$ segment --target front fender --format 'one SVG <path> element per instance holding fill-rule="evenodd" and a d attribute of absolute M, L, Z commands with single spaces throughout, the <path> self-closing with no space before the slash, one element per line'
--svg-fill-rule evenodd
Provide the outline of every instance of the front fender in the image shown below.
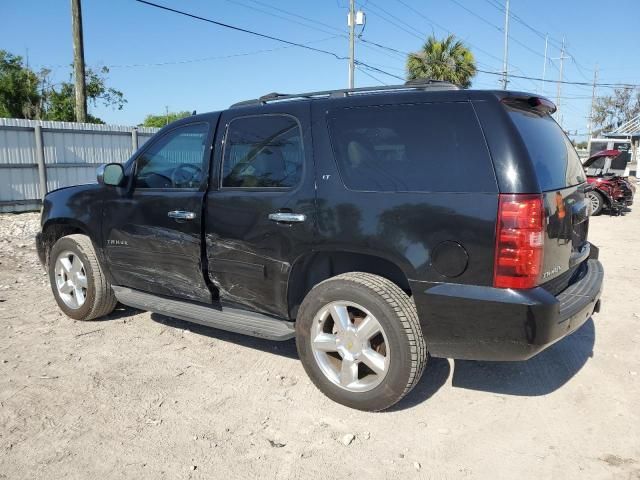
<path fill-rule="evenodd" d="M 41 219 L 41 231 L 37 239 L 38 254 L 45 264 L 48 256 L 48 251 L 58 238 L 74 233 L 82 233 L 91 239 L 97 254 L 103 265 L 103 243 L 101 227 L 105 188 L 96 184 L 83 185 L 55 190 L 44 197 Z"/>

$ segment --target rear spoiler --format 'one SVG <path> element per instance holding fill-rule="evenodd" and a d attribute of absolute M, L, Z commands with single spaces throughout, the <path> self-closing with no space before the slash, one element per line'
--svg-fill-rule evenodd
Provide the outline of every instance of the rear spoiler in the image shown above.
<path fill-rule="evenodd" d="M 539 96 L 530 96 L 525 95 L 521 96 L 510 96 L 502 98 L 501 102 L 512 107 L 529 110 L 534 110 L 540 113 L 545 113 L 552 114 L 556 112 L 557 108 L 554 103 L 546 98 Z"/>

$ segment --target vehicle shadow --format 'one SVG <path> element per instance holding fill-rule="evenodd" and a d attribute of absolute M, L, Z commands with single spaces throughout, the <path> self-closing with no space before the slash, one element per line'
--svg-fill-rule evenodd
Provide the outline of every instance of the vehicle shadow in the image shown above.
<path fill-rule="evenodd" d="M 390 412 L 408 409 L 428 400 L 446 383 L 451 374 L 453 364 L 452 387 L 518 396 L 538 396 L 550 393 L 561 387 L 575 375 L 593 355 L 593 349 L 595 341 L 595 327 L 591 317 L 583 326 L 571 335 L 555 344 L 528 361 L 512 362 L 492 362 L 457 360 L 452 361 L 444 358 L 430 358 L 422 378 L 413 390 L 397 404 L 390 408 Z M 294 340 L 279 342 L 257 338 L 200 325 L 152 312 L 151 319 L 168 327 L 179 329 L 188 329 L 193 333 L 291 359 L 299 359 Z M 136 309 L 127 309 L 130 315 L 136 313 Z"/>
<path fill-rule="evenodd" d="M 399 402 L 387 410 L 388 412 L 399 411 L 412 408 L 430 398 L 446 383 L 451 371 L 450 360 L 443 358 L 435 358 L 431 357 L 428 361 L 428 364 L 421 379 L 411 392 Z"/>
<path fill-rule="evenodd" d="M 133 316 L 142 312 L 142 310 L 127 306 L 118 303 L 115 309 L 109 314 L 105 316 L 91 320 L 94 322 L 112 321 Z"/>
<path fill-rule="evenodd" d="M 187 329 L 195 334 L 217 339 L 223 341 L 233 343 L 237 345 L 293 359 L 298 359 L 295 340 L 279 341 L 267 340 L 236 333 L 226 331 L 181 320 L 160 314 L 155 313 L 151 313 L 150 317 L 154 321 L 172 328 L 181 329 Z"/>
<path fill-rule="evenodd" d="M 584 325 L 575 332 L 527 361 L 513 362 L 490 362 L 455 360 L 454 365 L 454 371 L 452 381 L 452 387 L 519 396 L 536 396 L 545 395 L 558 389 L 571 379 L 585 364 L 589 358 L 593 356 L 593 349 L 595 341 L 595 327 L 591 317 Z"/>

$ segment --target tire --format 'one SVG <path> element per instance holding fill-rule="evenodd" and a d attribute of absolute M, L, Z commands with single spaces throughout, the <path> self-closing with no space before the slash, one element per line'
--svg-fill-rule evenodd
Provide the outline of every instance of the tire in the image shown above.
<path fill-rule="evenodd" d="M 114 293 L 102 270 L 91 241 L 86 235 L 76 234 L 60 238 L 50 250 L 48 268 L 49 278 L 54 297 L 60 308 L 68 317 L 78 320 L 92 320 L 110 314 L 114 309 L 117 303 Z M 77 276 L 74 267 L 83 267 L 78 269 Z M 81 297 L 85 298 L 80 302 Z M 59 284 L 63 284 L 59 289 Z"/>
<path fill-rule="evenodd" d="M 361 272 L 352 272 L 339 275 L 319 283 L 308 294 L 301 305 L 296 322 L 296 345 L 299 356 L 308 375 L 315 385 L 329 398 L 346 406 L 365 411 L 379 411 L 389 408 L 403 398 L 419 381 L 427 361 L 427 347 L 420 326 L 414 302 L 405 292 L 392 282 L 380 276 Z M 340 318 L 344 307 L 348 314 L 338 332 L 338 324 L 333 317 Z M 375 332 L 369 317 L 373 317 L 380 329 L 379 333 L 366 334 L 365 330 Z M 379 374 L 372 368 L 376 366 L 380 372 L 383 365 L 385 372 Z"/>
<path fill-rule="evenodd" d="M 598 191 L 592 191 L 587 194 L 587 197 L 590 203 L 591 211 L 591 216 L 596 216 L 601 213 L 604 206 L 604 198 Z"/>

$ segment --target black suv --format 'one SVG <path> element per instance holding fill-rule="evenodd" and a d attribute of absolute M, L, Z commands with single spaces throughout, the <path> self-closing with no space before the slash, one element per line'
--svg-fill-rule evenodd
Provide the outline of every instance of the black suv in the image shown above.
<path fill-rule="evenodd" d="M 430 356 L 486 360 L 524 360 L 579 328 L 599 307 L 603 276 L 597 248 L 587 242 L 588 214 L 585 174 L 571 143 L 550 115 L 556 107 L 544 98 L 516 92 L 462 90 L 440 81 L 417 85 L 318 92 L 295 95 L 273 94 L 234 105 L 226 111 L 195 115 L 164 127 L 125 163 L 101 166 L 96 184 L 61 189 L 46 195 L 37 245 L 42 262 L 48 267 L 53 293 L 60 308 L 73 319 L 88 320 L 109 314 L 117 302 L 213 327 L 275 340 L 296 339 L 298 353 L 308 374 L 320 390 L 335 401 L 363 410 L 382 410 L 394 404 L 416 385 Z"/>

